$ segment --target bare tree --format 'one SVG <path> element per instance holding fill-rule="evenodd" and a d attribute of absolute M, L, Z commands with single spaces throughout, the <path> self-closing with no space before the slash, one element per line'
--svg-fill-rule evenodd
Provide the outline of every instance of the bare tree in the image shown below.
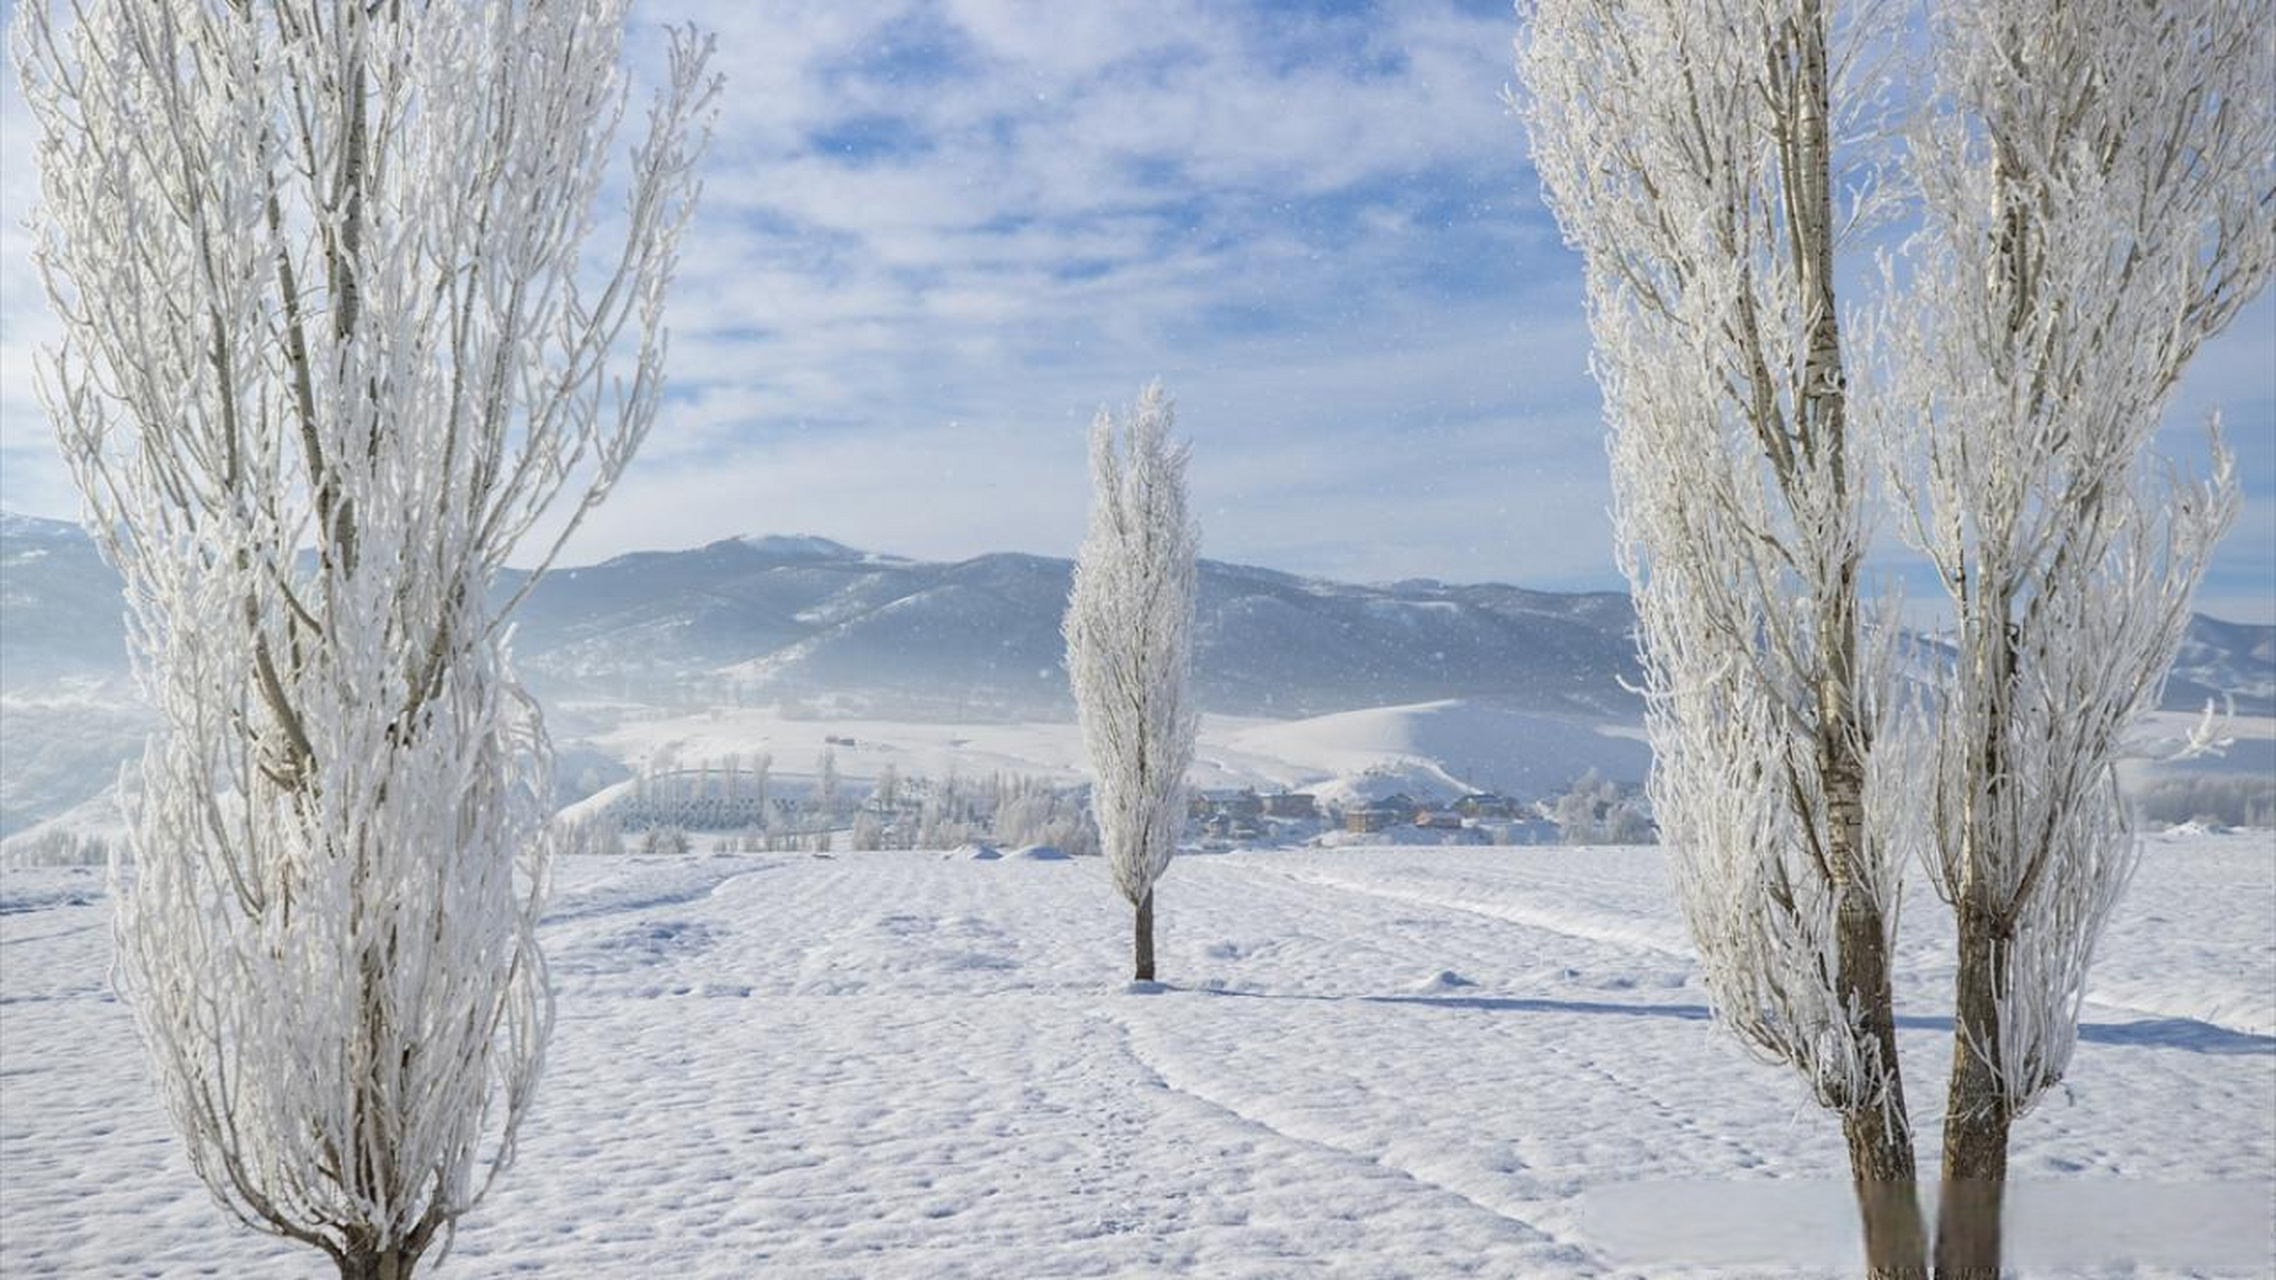
<path fill-rule="evenodd" d="M 663 373 L 662 309 L 712 90 L 705 42 L 675 34 L 669 72 L 628 170 L 621 241 L 592 275 L 581 259 L 625 95 L 617 67 L 625 1 L 399 5 L 82 0 L 61 27 L 48 0 L 29 0 L 17 10 L 16 65 L 40 127 L 39 261 L 65 337 L 42 363 L 42 391 L 86 504 L 87 525 L 125 577 L 138 676 L 162 719 L 129 804 L 133 873 L 119 884 L 117 972 L 192 1164 L 218 1199 L 248 1225 L 321 1248 L 347 1277 L 408 1277 L 508 1164 L 538 1077 L 552 1004 L 534 931 L 545 887 L 550 754 L 535 707 L 512 680 L 501 631 L 515 601 L 490 596 L 506 557 L 552 513 L 538 571 L 620 475 L 652 422 Z"/>
<path fill-rule="evenodd" d="M 1887 106 L 1872 55 L 1894 43 L 1880 11 L 1868 5 L 1839 26 L 1824 0 L 1540 0 L 1517 45 L 1525 116 L 1546 194 L 1585 265 L 1597 373 L 1610 426 L 1618 534 L 1637 605 L 1654 767 L 1650 791 L 1719 1020 L 1756 1051 L 1798 1069 L 1820 1103 L 1841 1115 L 1873 1275 L 1922 1276 L 1927 1265 L 1890 995 L 1889 950 L 1904 854 L 1884 736 L 1895 710 L 1888 656 L 1859 599 L 1871 470 L 1854 440 L 1834 268 L 1837 251 L 1881 203 L 1877 172 L 1837 155 L 1834 139 L 1855 135 Z"/>
<path fill-rule="evenodd" d="M 1198 719 L 1189 688 L 1199 531 L 1188 512 L 1185 472 L 1190 448 L 1173 438 L 1174 406 L 1157 382 L 1148 386 L 1119 424 L 1103 409 L 1092 426 L 1090 448 L 1093 494 L 1088 533 L 1078 555 L 1064 631 L 1069 672 L 1094 777 L 1092 805 L 1114 883 L 1135 909 L 1134 977 L 1141 982 L 1154 980 L 1154 887 L 1172 859 L 1184 818 L 1185 775 L 1192 759 Z"/>
<path fill-rule="evenodd" d="M 2136 845 L 2114 771 L 2127 732 L 2155 700 L 2186 628 L 2192 594 L 2237 502 L 2227 457 L 2215 437 L 2213 474 L 2201 481 L 2145 474 L 2144 459 L 2174 383 L 2193 353 L 2266 283 L 2275 246 L 2276 36 L 2264 6 L 2236 0 L 2095 0 L 2052 6 L 2029 0 L 1987 0 L 1941 10 L 1934 25 L 1938 93 L 1909 150 L 1924 220 L 1900 267 L 1907 278 L 1891 332 L 1891 430 L 1907 444 L 1897 480 L 1910 500 L 1911 538 L 1928 556 L 1952 606 L 1957 658 L 1942 672 L 1935 758 L 1933 871 L 1958 923 L 1955 1032 L 1944 1127 L 1937 1263 L 1939 1277 L 1996 1277 L 2009 1126 L 2066 1073 L 2093 949 L 2135 863 Z"/>

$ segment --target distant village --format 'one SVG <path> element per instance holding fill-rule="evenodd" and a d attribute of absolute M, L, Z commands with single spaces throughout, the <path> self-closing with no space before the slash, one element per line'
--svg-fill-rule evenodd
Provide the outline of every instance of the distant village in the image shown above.
<path fill-rule="evenodd" d="M 1388 843 L 1514 845 L 1574 843 L 1649 843 L 1657 837 L 1639 796 L 1590 776 L 1560 796 L 1534 802 L 1482 791 L 1450 799 L 1419 799 L 1402 792 L 1339 804 L 1322 802 L 1315 794 L 1301 791 L 1259 792 L 1251 788 L 1195 791 L 1188 802 L 1192 833 L 1206 846 L 1383 844 Z"/>

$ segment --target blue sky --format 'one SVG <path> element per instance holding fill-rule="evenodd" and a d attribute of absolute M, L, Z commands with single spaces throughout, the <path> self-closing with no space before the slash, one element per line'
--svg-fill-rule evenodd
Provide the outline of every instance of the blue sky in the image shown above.
<path fill-rule="evenodd" d="M 1503 0 L 1318 3 L 1074 0 L 910 0 L 906 2 L 638 3 L 635 67 L 656 65 L 656 24 L 693 19 L 716 32 L 729 86 L 673 305 L 673 396 L 640 463 L 579 537 L 575 559 L 755 532 L 810 532 L 908 556 L 951 557 L 1008 549 L 1066 555 L 1081 536 L 1084 426 L 1101 403 L 1125 403 L 1149 377 L 1167 381 L 1196 449 L 1193 478 L 1208 555 L 1348 578 L 1498 579 L 1555 588 L 1614 586 L 1601 421 L 1587 360 L 1579 270 L 1538 199 L 1520 128 L 1502 105 L 1516 17 Z M 2202 600 L 2223 616 L 2276 620 L 2276 305 L 2266 298 L 2200 359 L 2177 398 L 2170 448 L 2191 457 L 2202 407 L 2223 404 L 2249 499 Z M 31 395 L 28 350 L 50 332 L 17 224 L 30 201 L 23 112 L 11 85 L 0 104 L 7 228 L 0 243 L 0 501 L 12 509 L 67 516 L 73 502 Z"/>

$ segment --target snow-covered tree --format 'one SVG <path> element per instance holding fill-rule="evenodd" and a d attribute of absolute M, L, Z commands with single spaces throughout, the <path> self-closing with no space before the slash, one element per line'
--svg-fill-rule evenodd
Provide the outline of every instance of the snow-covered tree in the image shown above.
<path fill-rule="evenodd" d="M 839 806 L 841 781 L 834 747 L 825 746 L 817 761 L 817 782 L 816 799 L 820 818 L 825 826 L 835 816 Z"/>
<path fill-rule="evenodd" d="M 611 816 L 595 815 L 580 819 L 556 819 L 557 831 L 553 849 L 557 856 L 617 856 L 623 853 L 623 830 Z"/>
<path fill-rule="evenodd" d="M 644 832 L 641 842 L 641 852 L 648 856 L 676 856 L 688 854 L 692 848 L 692 842 L 685 829 L 675 824 L 659 824 L 650 827 Z"/>
<path fill-rule="evenodd" d="M 1567 791 L 1545 802 L 1548 817 L 1559 829 L 1561 842 L 1570 845 L 1615 845 L 1649 843 L 1654 839 L 1652 823 L 1639 798 L 1591 767 Z"/>
<path fill-rule="evenodd" d="M 1077 557 L 1064 632 L 1069 673 L 1094 780 L 1090 800 L 1114 884 L 1135 909 L 1134 970 L 1139 981 L 1154 980 L 1154 887 L 1172 859 L 1184 818 L 1184 779 L 1193 755 L 1198 716 L 1189 690 L 1199 530 L 1188 512 L 1186 474 L 1189 446 L 1173 438 L 1174 409 L 1159 383 L 1153 383 L 1120 421 L 1102 409 L 1090 432 L 1090 459 L 1093 487 L 1088 532 Z"/>
<path fill-rule="evenodd" d="M 1886 733 L 1896 709 L 1887 651 L 1860 590 L 1872 470 L 1854 434 L 1834 262 L 1846 239 L 1875 215 L 1883 194 L 1869 161 L 1836 148 L 1887 107 L 1873 57 L 1895 44 L 1882 6 L 1835 15 L 1826 0 L 1539 0 L 1517 44 L 1523 113 L 1547 197 L 1584 261 L 1597 373 L 1610 432 L 1618 535 L 1638 614 L 1654 770 L 1649 792 L 1720 1021 L 1766 1057 L 1791 1064 L 1843 1125 L 1874 1276 L 1921 1276 L 1926 1263 L 1910 1134 L 1895 1046 L 1888 957 L 1904 850 Z"/>
<path fill-rule="evenodd" d="M 1911 142 L 1908 167 L 1921 196 L 1922 227 L 1896 266 L 1889 426 L 1906 446 L 1896 480 L 1910 500 L 1911 538 L 1932 563 L 1951 605 L 1956 659 L 1940 673 L 1931 866 L 1958 923 L 1955 1037 L 1945 1119 L 1937 1257 L 1939 1277 L 1998 1274 L 1999 1217 L 2009 1126 L 2067 1071 L 2088 967 L 2106 920 L 2133 869 L 2137 847 L 2114 770 L 2128 732 L 2155 702 L 2187 624 L 2192 593 L 2236 506 L 2235 486 L 2216 436 L 2208 479 L 2150 472 L 2145 459 L 2175 381 L 2195 351 L 2265 284 L 2276 249 L 2276 24 L 2250 0 L 1983 1 L 1941 9 L 1934 20 L 1936 96 Z"/>
<path fill-rule="evenodd" d="M 663 380 L 662 310 L 712 89 L 704 41 L 677 34 L 644 140 L 633 151 L 604 261 L 583 257 L 626 91 L 618 67 L 626 0 L 348 5 L 137 0 L 27 1 L 16 8 L 16 64 L 39 129 L 38 257 L 64 336 L 41 364 L 41 386 L 96 537 L 125 580 L 138 676 L 161 720 L 128 803 L 133 871 L 118 884 L 117 973 L 191 1163 L 221 1203 L 251 1226 L 321 1248 L 347 1277 L 408 1277 L 508 1164 L 538 1076 L 552 1005 L 534 929 L 545 888 L 551 755 L 534 705 L 511 678 L 503 627 L 534 573 L 506 600 L 491 595 L 507 557 L 523 544 L 540 570 L 615 481 L 648 431 Z"/>

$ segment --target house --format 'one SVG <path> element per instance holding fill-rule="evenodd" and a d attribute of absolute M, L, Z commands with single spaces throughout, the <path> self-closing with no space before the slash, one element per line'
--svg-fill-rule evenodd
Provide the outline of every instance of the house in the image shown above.
<path fill-rule="evenodd" d="M 1220 816 L 1255 819 L 1262 816 L 1265 811 L 1264 801 L 1252 788 L 1234 790 L 1224 789 L 1194 792 L 1189 802 L 1189 815 L 1194 818 L 1204 820 Z"/>
<path fill-rule="evenodd" d="M 1474 819 L 1508 819 L 1518 816 L 1519 804 L 1510 798 L 1490 793 L 1476 793 L 1462 797 L 1456 802 L 1455 809 L 1462 817 Z"/>
<path fill-rule="evenodd" d="M 1380 805 L 1372 805 L 1367 807 L 1346 809 L 1344 813 L 1344 824 L 1347 831 L 1364 834 L 1384 831 L 1406 816 L 1396 810 Z"/>
<path fill-rule="evenodd" d="M 1450 810 L 1431 811 L 1427 810 L 1416 814 L 1413 819 L 1413 824 L 1416 828 L 1435 830 L 1461 830 L 1464 824 L 1460 814 Z"/>
<path fill-rule="evenodd" d="M 1250 843 L 1264 838 L 1264 830 L 1257 820 L 1220 812 L 1212 814 L 1203 823 L 1203 834 L 1211 839 Z"/>
<path fill-rule="evenodd" d="M 1280 792 L 1262 797 L 1263 814 L 1275 818 L 1302 819 L 1308 820 L 1318 817 L 1316 798 L 1309 793 Z"/>

